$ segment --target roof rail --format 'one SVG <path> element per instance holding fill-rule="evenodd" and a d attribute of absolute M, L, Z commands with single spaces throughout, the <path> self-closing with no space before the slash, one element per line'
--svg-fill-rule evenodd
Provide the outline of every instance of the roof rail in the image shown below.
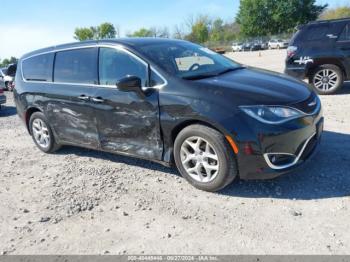
<path fill-rule="evenodd" d="M 345 18 L 332 19 L 326 20 L 318 20 L 307 23 L 309 24 L 313 24 L 324 23 L 335 22 L 346 21 L 350 21 L 350 17 Z"/>

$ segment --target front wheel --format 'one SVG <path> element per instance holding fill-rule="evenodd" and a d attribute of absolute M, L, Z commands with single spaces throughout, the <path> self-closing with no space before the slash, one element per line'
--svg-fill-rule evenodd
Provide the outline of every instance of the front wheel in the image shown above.
<path fill-rule="evenodd" d="M 338 66 L 333 65 L 329 64 L 330 65 L 324 65 L 320 66 L 314 70 L 313 74 L 310 76 L 309 81 L 310 83 L 314 88 L 318 94 L 323 95 L 327 95 L 332 94 L 338 91 L 341 87 L 343 83 L 344 79 L 342 71 Z"/>
<path fill-rule="evenodd" d="M 174 150 L 174 155 L 176 166 L 183 177 L 196 188 L 206 191 L 214 192 L 223 188 L 232 182 L 238 173 L 236 161 L 236 158 L 225 137 L 219 131 L 203 125 L 192 125 L 183 129 L 178 135 L 175 141 Z"/>
<path fill-rule="evenodd" d="M 34 112 L 30 118 L 29 125 L 30 131 L 34 142 L 40 150 L 46 153 L 50 153 L 54 152 L 59 149 L 60 146 L 55 142 L 55 137 L 54 139 L 53 133 L 43 113 L 39 112 Z"/>

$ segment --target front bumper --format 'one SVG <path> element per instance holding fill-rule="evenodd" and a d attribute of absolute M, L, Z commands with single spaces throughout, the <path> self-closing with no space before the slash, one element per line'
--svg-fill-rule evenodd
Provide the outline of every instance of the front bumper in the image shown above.
<path fill-rule="evenodd" d="M 4 95 L 0 95 L 0 105 L 3 104 L 7 103 L 6 102 L 6 96 Z"/>
<path fill-rule="evenodd" d="M 323 120 L 321 107 L 317 113 L 293 120 L 280 125 L 271 125 L 260 123 L 253 119 L 246 118 L 246 124 L 251 127 L 250 132 L 245 138 L 241 138 L 239 142 L 238 164 L 240 177 L 243 179 L 270 179 L 291 171 L 297 168 L 303 164 L 313 156 L 317 150 L 323 130 Z"/>

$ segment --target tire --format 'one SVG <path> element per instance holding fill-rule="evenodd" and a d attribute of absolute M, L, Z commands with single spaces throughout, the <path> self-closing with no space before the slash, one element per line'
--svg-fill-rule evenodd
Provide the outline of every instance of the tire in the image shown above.
<path fill-rule="evenodd" d="M 201 190 L 212 192 L 218 191 L 231 183 L 238 176 L 238 171 L 235 156 L 232 149 L 222 134 L 216 130 L 206 126 L 197 124 L 186 127 L 180 132 L 176 138 L 174 146 L 174 157 L 176 165 L 181 175 L 193 186 Z M 205 149 L 205 152 L 197 153 L 192 149 L 195 143 L 199 144 L 200 151 Z M 196 170 L 195 174 L 188 172 L 191 168 Z M 210 157 L 205 156 L 211 154 L 209 155 L 217 157 L 217 161 Z M 185 163 L 185 158 L 190 159 L 195 159 Z M 191 153 L 187 155 L 192 157 L 187 157 L 185 152 Z M 211 168 L 217 168 L 217 170 L 211 170 Z M 209 151 L 206 146 L 208 144 Z M 199 171 L 201 175 L 197 175 Z M 209 176 L 206 171 L 209 171 Z M 188 141 L 192 144 L 190 145 L 187 141 Z M 207 168 L 203 169 L 205 165 Z"/>
<path fill-rule="evenodd" d="M 326 64 L 318 67 L 314 70 L 313 71 L 309 78 L 309 82 L 317 93 L 321 95 L 326 95 L 333 94 L 340 90 L 343 84 L 344 80 L 344 76 L 342 71 L 338 66 L 330 64 Z M 327 78 L 324 80 L 322 79 Z"/>
<path fill-rule="evenodd" d="M 61 147 L 55 141 L 55 139 L 51 128 L 46 118 L 43 113 L 39 112 L 36 112 L 31 115 L 29 123 L 29 130 L 34 142 L 38 148 L 42 151 L 46 153 L 52 153 L 58 150 Z M 44 139 L 43 143 L 40 143 L 40 138 L 44 135 L 49 138 L 48 139 Z M 41 133 L 43 134 L 36 136 L 35 133 L 39 131 L 43 132 Z M 39 125 L 37 124 L 42 123 L 42 125 L 37 126 Z M 41 131 L 38 127 L 41 126 Z M 44 143 L 46 144 L 44 147 Z"/>

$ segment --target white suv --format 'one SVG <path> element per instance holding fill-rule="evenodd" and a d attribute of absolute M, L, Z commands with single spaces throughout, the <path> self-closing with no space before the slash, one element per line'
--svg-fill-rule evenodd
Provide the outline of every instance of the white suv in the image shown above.
<path fill-rule="evenodd" d="M 268 42 L 268 48 L 271 49 L 276 49 L 287 48 L 288 46 L 288 42 L 284 40 L 277 39 L 273 39 Z"/>
<path fill-rule="evenodd" d="M 4 88 L 10 91 L 12 91 L 13 87 L 13 85 L 16 69 L 16 65 L 9 65 L 9 67 L 7 68 L 1 68 L 0 71 L 0 85 L 4 85 Z"/>
<path fill-rule="evenodd" d="M 234 52 L 238 52 L 243 51 L 243 43 L 233 43 L 232 46 L 232 51 Z"/>

